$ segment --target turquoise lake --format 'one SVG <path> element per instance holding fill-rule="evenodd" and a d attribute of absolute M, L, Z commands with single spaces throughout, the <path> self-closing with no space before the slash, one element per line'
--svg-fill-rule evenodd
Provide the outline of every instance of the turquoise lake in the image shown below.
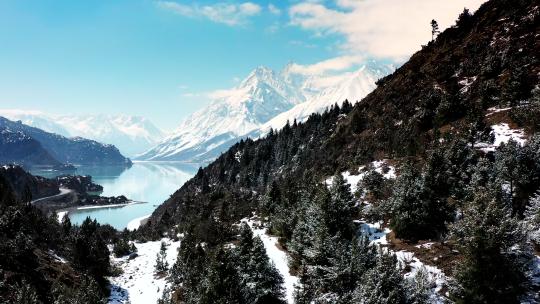
<path fill-rule="evenodd" d="M 105 208 L 76 211 L 69 214 L 70 220 L 74 223 L 79 224 L 88 216 L 102 223 L 107 223 L 118 229 L 124 229 L 130 221 L 150 214 L 197 172 L 198 166 L 180 163 L 169 163 L 135 162 L 131 168 L 111 167 L 78 167 L 76 172 L 71 171 L 67 173 L 79 175 L 91 175 L 94 183 L 102 185 L 104 189 L 101 195 L 106 196 L 115 196 L 124 195 L 131 200 L 146 202 L 142 204 L 138 204 L 117 208 Z M 57 171 L 37 171 L 31 173 L 47 177 L 52 177 L 66 173 Z"/>

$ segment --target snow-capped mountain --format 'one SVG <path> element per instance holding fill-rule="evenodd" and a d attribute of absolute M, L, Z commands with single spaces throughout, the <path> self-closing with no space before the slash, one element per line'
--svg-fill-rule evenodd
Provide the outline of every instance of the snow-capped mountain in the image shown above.
<path fill-rule="evenodd" d="M 295 106 L 291 109 L 278 115 L 250 133 L 250 137 L 256 137 L 264 135 L 272 129 L 280 129 L 286 125 L 287 121 L 292 122 L 296 119 L 298 123 L 307 120 L 312 113 L 321 113 L 330 106 L 334 104 L 342 105 L 345 99 L 354 104 L 375 89 L 375 82 L 393 71 L 393 66 L 382 65 L 378 66 L 372 63 L 361 66 L 358 70 L 339 76 L 341 78 L 337 84 L 326 88 L 306 101 Z"/>
<path fill-rule="evenodd" d="M 362 66 L 357 70 L 338 75 L 327 75 L 309 74 L 299 71 L 296 64 L 291 63 L 278 73 L 268 68 L 260 67 L 251 72 L 248 77 L 235 88 L 218 92 L 212 95 L 213 100 L 209 106 L 195 113 L 181 123 L 175 131 L 152 149 L 136 157 L 139 160 L 178 161 L 201 163 L 210 161 L 242 138 L 251 137 L 258 137 L 265 134 L 271 128 L 278 129 L 284 126 L 287 120 L 304 121 L 311 113 L 323 111 L 327 107 L 336 103 L 340 104 L 346 99 L 353 102 L 361 99 L 376 87 L 375 81 L 391 72 L 394 68 L 370 62 Z"/>
<path fill-rule="evenodd" d="M 68 137 L 74 137 L 78 136 L 109 144 L 113 144 L 125 155 L 131 156 L 145 151 L 159 142 L 165 134 L 150 121 L 143 117 L 123 115 L 68 115 L 58 116 L 35 111 L 13 110 L 0 110 L 0 116 L 13 120 L 19 120 L 28 125 L 53 133 L 59 134 Z"/>
<path fill-rule="evenodd" d="M 145 160 L 174 160 L 190 162 L 204 162 L 217 156 L 241 137 L 252 130 L 257 128 L 277 115 L 290 109 L 294 106 L 305 101 L 305 96 L 294 87 L 284 80 L 281 75 L 265 67 L 258 67 L 234 89 L 220 91 L 213 94 L 214 99 L 209 106 L 195 113 L 181 123 L 174 133 L 163 140 L 160 144 L 135 159 Z"/>

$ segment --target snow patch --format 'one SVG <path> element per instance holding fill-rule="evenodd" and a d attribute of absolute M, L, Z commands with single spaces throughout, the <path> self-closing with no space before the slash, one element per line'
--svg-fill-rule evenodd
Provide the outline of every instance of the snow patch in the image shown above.
<path fill-rule="evenodd" d="M 443 272 L 439 268 L 432 266 L 427 265 L 421 262 L 418 258 L 414 257 L 413 253 L 405 251 L 399 251 L 394 253 L 400 263 L 404 266 L 410 266 L 410 271 L 405 274 L 404 277 L 409 279 L 413 279 L 421 268 L 425 269 L 429 276 L 429 280 L 435 283 L 432 289 L 431 296 L 431 303 L 446 303 L 445 298 L 439 293 L 442 289 L 447 283 L 447 278 Z"/>
<path fill-rule="evenodd" d="M 369 223 L 360 221 L 356 221 L 361 225 L 359 229 L 360 233 L 367 236 L 371 244 L 382 245 L 387 245 L 388 243 L 386 236 L 392 231 L 388 228 L 382 228 L 381 222 L 375 223 Z"/>
<path fill-rule="evenodd" d="M 270 235 L 266 234 L 266 228 L 262 228 L 260 222 L 249 219 L 243 219 L 242 222 L 246 222 L 253 231 L 254 236 L 259 236 L 263 243 L 267 254 L 283 278 L 284 280 L 284 285 L 286 293 L 286 298 L 288 303 L 294 303 L 294 293 L 295 285 L 299 285 L 299 278 L 290 274 L 290 270 L 289 270 L 287 253 L 281 249 L 277 247 L 278 242 L 278 238 Z"/>
<path fill-rule="evenodd" d="M 154 272 L 155 271 L 156 257 L 160 249 L 162 240 L 167 244 L 167 255 L 166 259 L 170 267 L 176 262 L 180 241 L 173 242 L 169 239 L 165 238 L 160 241 L 156 241 L 143 243 L 135 243 L 138 256 L 130 260 L 128 256 L 117 258 L 111 255 L 111 261 L 113 265 L 122 269 L 123 273 L 117 277 L 109 277 L 111 292 L 108 303 L 111 304 L 148 304 L 156 303 L 161 296 L 165 287 L 170 286 L 166 276 L 161 277 L 157 277 Z"/>
<path fill-rule="evenodd" d="M 64 218 L 68 213 L 68 211 L 59 211 L 58 213 L 57 211 L 58 222 L 62 222 Z"/>
<path fill-rule="evenodd" d="M 516 141 L 519 145 L 523 146 L 526 141 L 526 136 L 523 129 L 511 129 L 507 123 L 499 123 L 501 124 L 492 125 L 491 127 L 495 136 L 494 144 L 482 143 L 477 144 L 478 148 L 485 152 L 490 152 L 495 151 L 495 149 L 503 143 L 507 143 L 511 140 Z"/>
<path fill-rule="evenodd" d="M 356 192 L 358 184 L 364 178 L 367 173 L 366 166 L 360 166 L 358 170 L 360 173 L 355 175 L 348 171 L 343 172 L 342 175 L 345 180 L 350 186 L 352 194 Z M 389 179 L 396 179 L 396 171 L 394 166 L 387 165 L 386 160 L 380 160 L 378 161 L 373 161 L 371 164 L 372 168 L 377 172 L 383 175 L 384 178 Z M 334 177 L 331 177 L 326 180 L 326 185 L 331 185 Z M 384 167 L 386 163 L 388 171 L 384 173 Z"/>
<path fill-rule="evenodd" d="M 61 263 L 63 264 L 67 263 L 67 260 L 57 255 L 54 251 L 50 250 L 48 252 L 56 261 Z"/>
<path fill-rule="evenodd" d="M 138 229 L 143 221 L 147 219 L 152 215 L 150 214 L 131 220 L 127 225 L 127 230 L 133 231 Z"/>

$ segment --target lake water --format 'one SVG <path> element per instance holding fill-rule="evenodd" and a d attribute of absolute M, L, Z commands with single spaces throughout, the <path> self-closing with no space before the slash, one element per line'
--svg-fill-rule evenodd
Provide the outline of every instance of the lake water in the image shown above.
<path fill-rule="evenodd" d="M 72 223 L 80 224 L 88 216 L 95 218 L 98 222 L 110 224 L 117 229 L 124 229 L 131 220 L 151 214 L 154 210 L 196 173 L 199 166 L 179 163 L 168 163 L 136 162 L 131 168 L 109 167 L 78 167 L 76 172 L 69 172 L 70 174 L 85 175 L 91 175 L 94 183 L 102 185 L 104 189 L 101 195 L 106 196 L 115 196 L 124 195 L 131 200 L 147 202 L 143 204 L 136 204 L 118 208 L 104 208 L 76 211 L 69 214 Z M 32 171 L 33 174 L 48 177 L 52 177 L 65 173 L 56 171 Z"/>

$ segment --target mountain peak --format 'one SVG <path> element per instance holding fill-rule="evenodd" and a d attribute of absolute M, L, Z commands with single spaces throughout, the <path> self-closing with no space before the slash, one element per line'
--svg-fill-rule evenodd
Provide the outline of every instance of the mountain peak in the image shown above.
<path fill-rule="evenodd" d="M 345 99 L 358 100 L 375 88 L 375 81 L 391 71 L 383 67 L 378 68 L 378 72 L 361 69 L 356 73 L 349 72 L 338 76 L 329 76 L 339 80 L 328 83 L 328 76 L 306 74 L 297 72 L 298 65 L 291 61 L 278 73 L 265 66 L 256 67 L 240 85 L 233 89 L 221 91 L 208 107 L 199 111 L 183 121 L 174 133 L 156 146 L 137 158 L 143 160 L 175 160 L 195 162 L 205 162 L 215 157 L 241 138 L 266 132 L 265 125 L 280 129 L 286 120 L 303 120 L 312 113 L 322 111 L 327 107 L 336 103 L 342 103 Z"/>

